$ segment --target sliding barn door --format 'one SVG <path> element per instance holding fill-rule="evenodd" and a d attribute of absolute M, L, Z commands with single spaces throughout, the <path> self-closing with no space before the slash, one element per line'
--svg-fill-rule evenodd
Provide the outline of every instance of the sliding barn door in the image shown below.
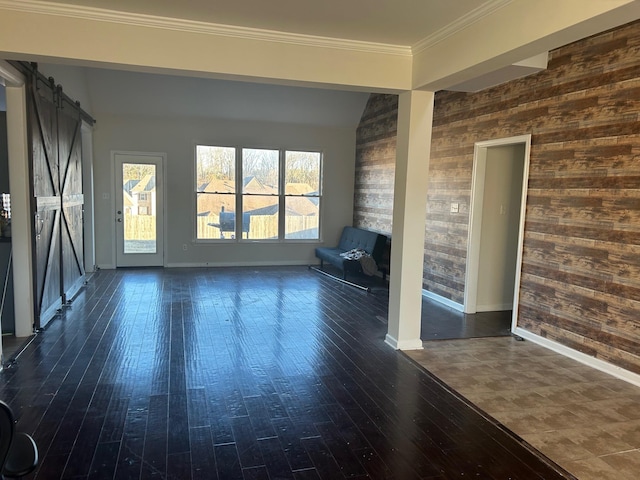
<path fill-rule="evenodd" d="M 28 114 L 31 133 L 33 195 L 34 229 L 35 308 L 36 328 L 44 327 L 62 305 L 61 293 L 62 289 L 60 228 L 61 210 L 58 153 L 57 109 L 55 101 L 55 89 L 44 83 L 34 79 L 29 90 Z"/>
<path fill-rule="evenodd" d="M 62 267 L 62 301 L 66 303 L 74 296 L 84 283 L 83 226 L 83 215 L 84 201 L 82 185 L 82 177 L 81 122 L 77 110 L 65 109 L 66 101 L 61 101 L 61 107 L 58 111 L 58 150 L 60 187 L 62 204 L 60 225 L 61 229 Z"/>
<path fill-rule="evenodd" d="M 42 328 L 53 318 L 59 309 L 75 295 L 84 283 L 83 224 L 82 160 L 81 123 L 79 110 L 62 92 L 60 88 L 36 75 L 30 82 L 28 105 L 32 161 L 32 178 L 34 231 L 33 232 L 34 252 L 35 328 Z"/>

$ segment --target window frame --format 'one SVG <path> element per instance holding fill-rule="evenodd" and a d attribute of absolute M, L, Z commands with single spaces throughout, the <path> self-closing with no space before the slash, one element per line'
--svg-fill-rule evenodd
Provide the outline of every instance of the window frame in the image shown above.
<path fill-rule="evenodd" d="M 237 244 L 260 243 L 264 244 L 275 243 L 320 243 L 322 238 L 322 231 L 324 179 L 324 151 L 320 149 L 308 148 L 260 147 L 241 145 L 234 146 L 197 142 L 194 149 L 194 174 L 193 178 L 194 186 L 194 239 L 195 243 L 208 244 L 233 243 Z M 278 238 L 253 239 L 249 238 L 244 238 L 242 234 L 243 200 L 245 196 L 258 196 L 262 194 L 243 193 L 243 150 L 269 150 L 278 152 L 278 191 L 277 196 L 278 214 Z M 235 150 L 234 179 L 235 191 L 231 193 L 223 192 L 206 192 L 198 190 L 198 147 L 231 148 Z M 233 238 L 198 238 L 198 194 L 221 194 L 233 196 L 236 214 L 235 219 L 235 229 Z M 318 193 L 314 195 L 304 194 L 286 194 L 286 160 L 287 152 L 295 152 L 317 154 L 319 158 L 318 179 Z M 316 238 L 286 238 L 286 198 L 318 198 L 318 233 Z"/>

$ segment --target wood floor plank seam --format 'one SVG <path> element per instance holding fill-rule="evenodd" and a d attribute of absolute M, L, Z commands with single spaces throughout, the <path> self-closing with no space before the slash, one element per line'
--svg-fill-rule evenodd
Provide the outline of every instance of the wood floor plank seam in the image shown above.
<path fill-rule="evenodd" d="M 385 344 L 388 292 L 377 284 L 370 294 L 356 293 L 303 267 L 213 268 L 99 270 L 73 301 L 25 350 L 16 365 L 0 374 L 0 395 L 17 413 L 19 428 L 32 433 L 41 449 L 41 463 L 31 478 L 172 478 L 183 479 L 316 478 L 443 479 L 463 476 L 563 479 L 572 478 L 529 448 L 525 442 L 487 418 L 406 357 Z"/>

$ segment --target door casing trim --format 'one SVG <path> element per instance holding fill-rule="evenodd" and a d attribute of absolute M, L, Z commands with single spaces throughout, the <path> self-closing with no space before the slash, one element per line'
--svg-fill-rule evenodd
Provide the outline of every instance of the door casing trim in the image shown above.
<path fill-rule="evenodd" d="M 492 147 L 525 144 L 521 199 L 517 256 L 515 278 L 512 323 L 512 331 L 516 328 L 521 274 L 526 206 L 531 146 L 531 134 L 516 136 L 474 143 L 474 152 L 469 222 L 465 278 L 464 313 L 475 313 L 477 296 L 480 246 L 480 236 L 482 217 L 482 207 L 484 191 L 484 185 L 487 157 L 487 150 Z"/>

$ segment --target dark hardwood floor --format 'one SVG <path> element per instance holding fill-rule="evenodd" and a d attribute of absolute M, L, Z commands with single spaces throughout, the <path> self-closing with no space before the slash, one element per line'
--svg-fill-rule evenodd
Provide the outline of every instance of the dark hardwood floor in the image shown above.
<path fill-rule="evenodd" d="M 33 337 L 17 337 L 13 334 L 2 334 L 2 352 L 4 363 L 12 362 L 19 353 L 24 350 Z"/>
<path fill-rule="evenodd" d="M 479 312 L 474 314 L 466 314 L 427 297 L 422 298 L 421 337 L 423 341 L 504 336 L 511 336 L 512 311 Z M 348 279 L 358 285 L 369 288 L 372 293 L 388 301 L 388 281 L 376 276 L 350 275 Z M 343 277 L 342 272 L 330 265 L 325 265 L 323 271 L 339 278 Z"/>
<path fill-rule="evenodd" d="M 0 398 L 9 403 L 18 419 L 18 429 L 33 434 L 41 455 L 40 467 L 30 478 L 46 479 L 131 478 L 221 479 L 328 479 L 357 478 L 418 479 L 422 478 L 543 479 L 572 478 L 499 424 L 486 417 L 403 354 L 385 345 L 387 298 L 382 292 L 369 294 L 339 284 L 304 267 L 275 268 L 164 269 L 99 271 L 68 308 L 31 342 L 13 366 L 0 373 Z"/>
<path fill-rule="evenodd" d="M 465 314 L 427 298 L 423 298 L 422 304 L 421 337 L 423 341 L 504 336 L 510 336 L 512 311 L 479 312 L 474 314 Z"/>

